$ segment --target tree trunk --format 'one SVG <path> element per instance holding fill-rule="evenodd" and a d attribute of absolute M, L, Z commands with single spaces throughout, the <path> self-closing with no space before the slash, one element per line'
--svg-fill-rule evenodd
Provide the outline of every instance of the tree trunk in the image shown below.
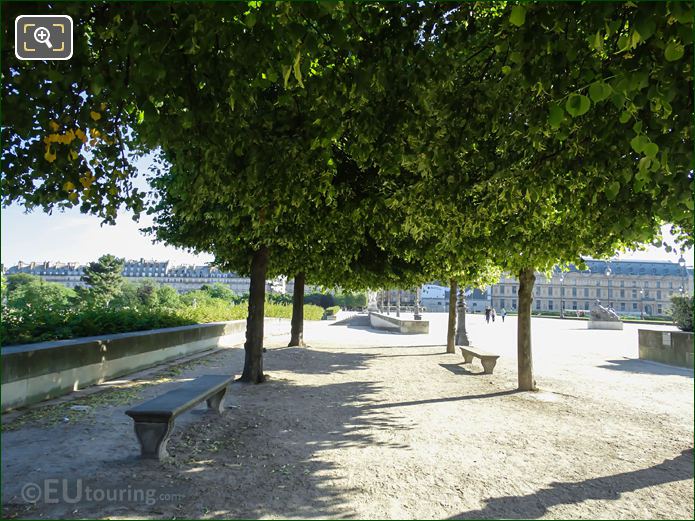
<path fill-rule="evenodd" d="M 250 286 L 246 335 L 244 368 L 240 381 L 251 383 L 262 383 L 265 379 L 263 372 L 263 349 L 264 327 L 265 281 L 269 258 L 269 249 L 263 246 L 253 254 L 251 267 Z"/>
<path fill-rule="evenodd" d="M 396 316 L 399 317 L 400 317 L 401 294 L 401 292 L 400 288 L 397 292 L 396 299 Z"/>
<path fill-rule="evenodd" d="M 533 376 L 531 332 L 531 310 L 533 298 L 532 293 L 535 280 L 534 268 L 523 268 L 519 274 L 519 289 L 518 294 L 519 298 L 518 321 L 517 339 L 518 359 L 518 388 L 522 391 L 529 391 L 536 390 L 536 385 Z"/>
<path fill-rule="evenodd" d="M 305 275 L 302 271 L 295 275 L 294 282 L 293 307 L 291 325 L 291 339 L 288 347 L 296 346 L 301 347 L 305 346 L 303 339 L 303 316 Z"/>
<path fill-rule="evenodd" d="M 450 281 L 449 307 L 447 337 L 447 346 L 446 353 L 455 353 L 456 306 L 457 284 L 456 280 L 452 278 Z"/>
<path fill-rule="evenodd" d="M 455 344 L 461 346 L 470 346 L 470 342 L 467 334 L 465 320 L 466 322 L 466 314 L 465 291 L 464 287 L 460 287 L 458 290 L 458 307 L 457 312 L 458 316 Z"/>

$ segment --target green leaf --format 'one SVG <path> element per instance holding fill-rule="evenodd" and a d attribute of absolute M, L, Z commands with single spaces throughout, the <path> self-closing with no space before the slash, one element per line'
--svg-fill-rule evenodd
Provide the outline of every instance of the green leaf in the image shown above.
<path fill-rule="evenodd" d="M 644 145 L 643 150 L 645 155 L 650 158 L 655 158 L 657 153 L 658 153 L 659 149 L 658 145 L 655 143 L 651 142 Z"/>
<path fill-rule="evenodd" d="M 623 111 L 620 116 L 619 120 L 622 124 L 626 123 L 630 120 L 631 116 L 630 112 L 628 111 Z"/>
<path fill-rule="evenodd" d="M 654 34 L 656 28 L 656 24 L 653 18 L 649 17 L 642 17 L 636 21 L 635 26 L 636 31 L 638 32 L 640 36 L 642 41 L 645 41 Z"/>
<path fill-rule="evenodd" d="M 286 65 L 282 65 L 282 69 L 284 84 L 284 88 L 287 88 L 288 84 L 289 77 L 291 73 L 292 69 L 291 67 Z"/>
<path fill-rule="evenodd" d="M 302 88 L 304 87 L 302 79 L 301 66 L 300 68 L 301 60 L 301 52 L 298 50 L 296 54 L 293 66 L 293 70 L 295 78 L 299 84 Z"/>
<path fill-rule="evenodd" d="M 619 192 L 620 188 L 620 183 L 617 181 L 613 181 L 607 186 L 606 191 L 606 196 L 609 201 L 613 201 L 617 196 Z"/>
<path fill-rule="evenodd" d="M 141 111 L 138 111 L 137 119 L 137 123 L 140 124 L 144 121 L 145 117 L 145 113 L 143 110 L 139 110 Z"/>
<path fill-rule="evenodd" d="M 645 147 L 649 142 L 648 138 L 641 134 L 634 137 L 630 142 L 630 144 L 634 151 L 641 154 Z"/>
<path fill-rule="evenodd" d="M 560 127 L 564 118 L 564 110 L 558 105 L 554 105 L 556 104 L 550 106 L 549 122 L 552 128 L 556 128 Z"/>
<path fill-rule="evenodd" d="M 512 9 L 510 17 L 510 23 L 520 28 L 525 23 L 526 11 L 525 7 L 519 5 L 515 5 Z"/>
<path fill-rule="evenodd" d="M 502 70 L 503 74 L 507 75 L 511 73 L 512 70 L 510 66 L 506 65 L 502 67 Z"/>
<path fill-rule="evenodd" d="M 601 101 L 607 98 L 611 95 L 612 91 L 611 87 L 607 84 L 602 81 L 591 84 L 589 88 L 589 94 L 592 101 L 596 102 Z"/>
<path fill-rule="evenodd" d="M 676 61 L 680 59 L 684 54 L 684 47 L 681 43 L 677 42 L 670 42 L 666 47 L 664 54 L 667 61 Z"/>
<path fill-rule="evenodd" d="M 597 31 L 592 40 L 591 44 L 594 49 L 599 51 L 603 49 L 603 37 L 600 30 L 598 31 Z"/>
<path fill-rule="evenodd" d="M 256 23 L 256 17 L 255 13 L 251 12 L 246 16 L 245 23 L 248 28 L 253 28 Z"/>
<path fill-rule="evenodd" d="M 565 106 L 566 111 L 573 117 L 577 117 L 582 115 L 586 113 L 589 109 L 591 105 L 589 98 L 583 95 L 573 94 L 569 96 Z"/>

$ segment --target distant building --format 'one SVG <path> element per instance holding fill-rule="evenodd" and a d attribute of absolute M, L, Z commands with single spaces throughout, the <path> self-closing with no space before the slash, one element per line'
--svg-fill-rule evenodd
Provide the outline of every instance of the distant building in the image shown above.
<path fill-rule="evenodd" d="M 141 259 L 137 261 L 126 261 L 122 273 L 125 279 L 135 283 L 146 280 L 152 280 L 159 283 L 172 286 L 180 292 L 186 292 L 199 289 L 202 285 L 220 283 L 228 287 L 237 294 L 249 293 L 250 278 L 241 276 L 235 273 L 222 271 L 217 268 L 207 265 L 192 265 L 170 266 L 169 261 L 147 261 Z M 20 262 L 6 270 L 6 274 L 25 273 L 38 276 L 47 281 L 59 283 L 71 288 L 86 285 L 80 280 L 84 273 L 84 267 L 75 263 L 53 263 L 49 262 L 39 263 L 34 262 L 28 263 Z M 284 294 L 285 284 L 285 278 L 278 278 L 266 282 L 266 291 Z"/>
<path fill-rule="evenodd" d="M 572 265 L 568 271 L 563 273 L 556 269 L 550 279 L 540 273 L 536 273 L 536 280 L 533 291 L 532 311 L 560 311 L 561 307 L 569 313 L 579 310 L 589 311 L 597 298 L 604 306 L 612 305 L 617 313 L 627 315 L 666 315 L 670 305 L 671 296 L 675 294 L 693 294 L 693 269 L 683 267 L 677 263 L 665 261 L 611 261 L 585 260 L 589 270 L 580 270 Z M 518 307 L 518 279 L 505 274 L 498 284 L 493 285 L 491 289 L 491 305 L 499 311 L 503 306 L 509 311 L 516 311 Z"/>

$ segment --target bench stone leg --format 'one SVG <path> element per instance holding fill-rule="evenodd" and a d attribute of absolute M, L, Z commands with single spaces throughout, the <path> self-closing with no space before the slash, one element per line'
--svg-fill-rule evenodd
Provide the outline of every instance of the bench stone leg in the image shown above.
<path fill-rule="evenodd" d="M 136 435 L 140 444 L 141 450 L 141 457 L 147 459 L 153 459 L 164 460 L 169 457 L 166 447 L 169 437 L 174 425 L 174 420 L 167 422 L 150 422 L 136 421 L 134 425 Z"/>
<path fill-rule="evenodd" d="M 474 356 L 471 354 L 465 354 L 465 353 L 463 354 L 464 362 L 465 364 L 472 363 Z"/>
<path fill-rule="evenodd" d="M 493 374 L 493 371 L 496 364 L 496 360 L 494 359 L 481 359 L 481 362 L 483 366 L 484 370 L 484 374 Z"/>
<path fill-rule="evenodd" d="M 222 414 L 224 410 L 224 400 L 226 393 L 226 387 L 218 393 L 207 399 L 207 403 L 208 409 L 214 409 L 218 414 Z"/>

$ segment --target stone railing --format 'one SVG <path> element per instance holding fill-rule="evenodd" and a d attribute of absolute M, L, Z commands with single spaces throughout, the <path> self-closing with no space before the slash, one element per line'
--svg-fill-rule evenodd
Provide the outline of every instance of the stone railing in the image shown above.
<path fill-rule="evenodd" d="M 224 341 L 225 345 L 243 343 L 245 339 L 246 320 L 238 320 L 161 329 L 3 347 L 1 351 L 2 366 L 1 403 L 3 411 L 52 398 L 95 384 L 182 357 L 218 347 Z M 266 336 L 289 333 L 290 321 L 286 319 L 265 318 L 265 332 Z"/>
<path fill-rule="evenodd" d="M 679 366 L 693 368 L 694 363 L 693 344 L 693 332 L 669 331 L 662 331 L 638 329 L 639 341 L 639 358 Z"/>
<path fill-rule="evenodd" d="M 370 326 L 379 329 L 387 329 L 397 331 L 404 334 L 427 334 L 429 331 L 429 322 L 425 320 L 417 320 L 400 318 L 375 312 L 369 312 Z"/>

